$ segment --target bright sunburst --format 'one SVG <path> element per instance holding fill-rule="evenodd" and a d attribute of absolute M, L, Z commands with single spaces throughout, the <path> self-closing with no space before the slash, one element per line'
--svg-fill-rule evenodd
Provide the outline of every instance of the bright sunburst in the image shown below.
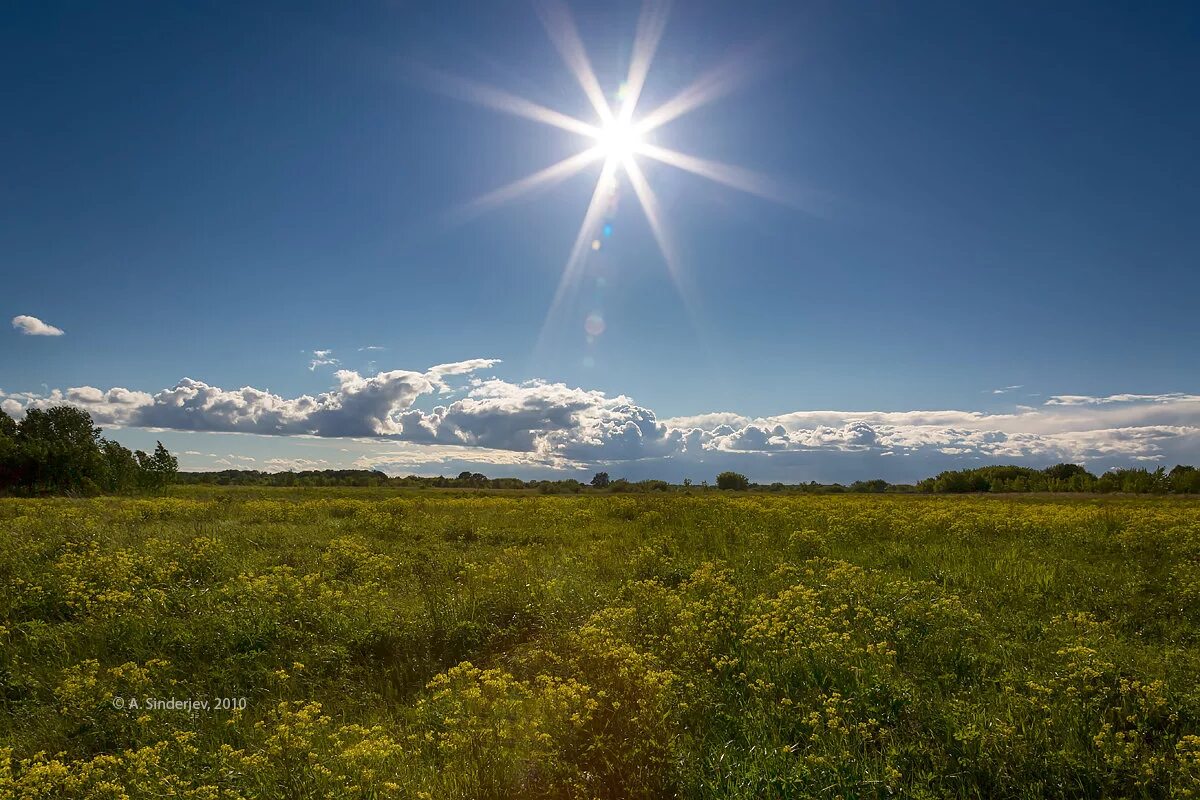
<path fill-rule="evenodd" d="M 597 130 L 595 137 L 596 143 L 606 160 L 614 160 L 623 163 L 638 152 L 643 143 L 642 134 L 632 122 L 622 119 L 613 119 Z"/>
<path fill-rule="evenodd" d="M 639 16 L 627 78 L 621 87 L 619 107 L 612 108 L 593 70 L 569 10 L 561 0 L 545 0 L 536 7 L 548 35 L 594 108 L 598 121 L 592 124 L 493 87 L 442 74 L 428 74 L 433 87 L 453 96 L 559 128 L 584 137 L 592 144 L 581 152 L 475 199 L 464 212 L 490 207 L 575 174 L 598 161 L 603 165 L 548 314 L 547 324 L 568 291 L 577 282 L 586 256 L 601 246 L 597 235 L 622 177 L 633 189 L 681 297 L 689 305 L 679 264 L 659 207 L 657 197 L 637 162 L 644 156 L 737 189 L 779 202 L 794 203 L 791 190 L 749 170 L 668 149 L 648 142 L 648 134 L 730 91 L 744 72 L 735 64 L 709 72 L 661 106 L 637 116 L 638 102 L 667 18 L 667 2 L 646 0 Z"/>

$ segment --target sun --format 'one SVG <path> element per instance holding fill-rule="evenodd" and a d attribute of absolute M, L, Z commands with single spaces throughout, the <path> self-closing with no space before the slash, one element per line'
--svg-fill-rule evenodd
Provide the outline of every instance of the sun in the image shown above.
<path fill-rule="evenodd" d="M 630 121 L 618 117 L 610 120 L 598 128 L 594 136 L 598 148 L 606 160 L 624 163 L 641 150 L 644 143 L 641 131 Z"/>
<path fill-rule="evenodd" d="M 644 112 L 638 103 L 667 19 L 669 0 L 644 0 L 632 45 L 627 77 L 616 92 L 615 101 L 603 90 L 564 0 L 537 0 L 538 13 L 556 49 L 588 99 L 597 121 L 593 124 L 500 89 L 435 71 L 421 71 L 435 90 L 506 113 L 550 125 L 581 137 L 589 145 L 579 152 L 476 198 L 458 211 L 464 217 L 559 182 L 600 162 L 601 168 L 538 341 L 546 337 L 551 319 L 568 294 L 577 288 L 585 260 L 602 248 L 613 227 L 604 220 L 615 209 L 618 185 L 626 183 L 638 200 L 670 275 L 689 313 L 694 316 L 684 273 L 656 195 L 640 162 L 665 164 L 738 190 L 791 206 L 802 207 L 795 189 L 751 170 L 677 151 L 657 144 L 657 133 L 663 126 L 724 95 L 749 75 L 751 62 L 731 61 L 704 75 L 661 105 Z"/>

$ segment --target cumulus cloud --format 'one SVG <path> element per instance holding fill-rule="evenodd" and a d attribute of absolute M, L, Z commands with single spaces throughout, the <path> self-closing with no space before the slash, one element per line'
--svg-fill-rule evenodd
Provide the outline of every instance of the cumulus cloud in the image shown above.
<path fill-rule="evenodd" d="M 37 336 L 64 336 L 64 330 L 44 322 L 36 317 L 25 315 L 19 315 L 12 318 L 11 323 L 14 329 L 18 330 L 22 335 Z"/>
<path fill-rule="evenodd" d="M 370 462 L 399 470 L 402 464 L 515 464 L 525 469 L 613 467 L 625 475 L 676 477 L 714 474 L 713 469 L 735 468 L 761 480 L 824 480 L 878 476 L 907 481 L 942 469 L 997 462 L 1039 465 L 1071 460 L 1101 469 L 1118 463 L 1200 461 L 1200 394 L 1055 395 L 1039 406 L 1016 406 L 1011 412 L 993 413 L 965 410 L 872 411 L 797 411 L 764 418 L 725 412 L 662 419 L 630 397 L 540 380 L 514 382 L 478 375 L 500 362 L 482 358 L 437 365 L 420 371 L 392 370 L 365 376 L 345 368 L 334 373 L 336 385 L 321 394 L 287 397 L 251 387 L 226 389 L 188 378 L 155 393 L 84 386 L 46 394 L 0 393 L 7 410 L 69 403 L 87 409 L 101 425 L 279 436 L 340 437 L 394 448 Z M 449 392 L 454 377 L 461 393 L 451 402 L 436 403 Z"/>

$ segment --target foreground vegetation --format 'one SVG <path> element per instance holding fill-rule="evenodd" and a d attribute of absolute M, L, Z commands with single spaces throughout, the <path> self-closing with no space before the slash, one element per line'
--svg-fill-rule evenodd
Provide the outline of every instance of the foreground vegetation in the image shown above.
<path fill-rule="evenodd" d="M 1200 502 L 1183 499 L 1050 499 L 969 497 L 682 494 L 493 497 L 372 490 L 280 490 L 192 487 L 162 498 L 0 499 L 0 798 L 312 798 L 711 797 L 734 798 L 1198 797 L 1200 789 Z M 209 708 L 153 706 L 171 699 L 209 701 Z"/>

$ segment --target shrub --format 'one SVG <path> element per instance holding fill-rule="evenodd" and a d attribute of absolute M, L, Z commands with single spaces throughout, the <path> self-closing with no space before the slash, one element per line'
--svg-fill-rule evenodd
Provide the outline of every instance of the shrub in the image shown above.
<path fill-rule="evenodd" d="M 718 488 L 724 490 L 747 490 L 749 487 L 749 479 L 744 475 L 731 471 L 725 471 L 718 475 L 716 481 Z"/>

